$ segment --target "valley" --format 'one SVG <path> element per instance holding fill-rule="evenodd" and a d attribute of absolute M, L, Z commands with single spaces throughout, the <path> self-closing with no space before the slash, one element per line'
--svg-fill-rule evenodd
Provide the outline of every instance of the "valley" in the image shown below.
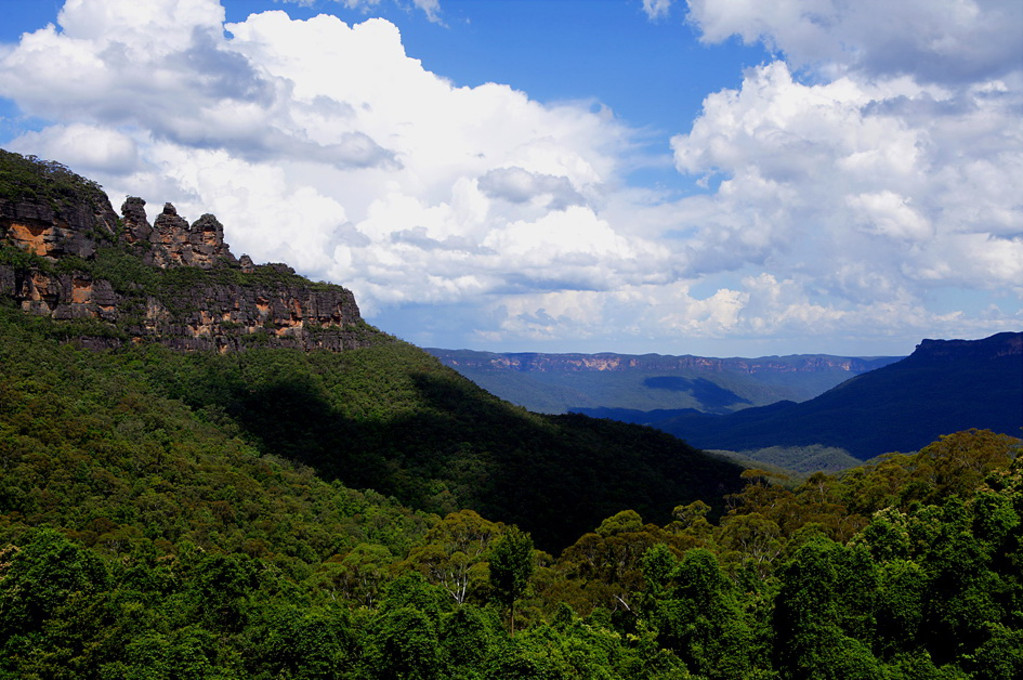
<path fill-rule="evenodd" d="M 596 408 L 646 410 L 692 409 L 707 413 L 726 413 L 785 400 L 805 402 L 849 378 L 896 361 L 900 357 L 843 357 L 824 355 L 798 355 L 749 358 L 721 358 L 667 355 L 498 353 L 426 348 L 432 355 L 497 396 L 537 412 L 561 413 Z"/>

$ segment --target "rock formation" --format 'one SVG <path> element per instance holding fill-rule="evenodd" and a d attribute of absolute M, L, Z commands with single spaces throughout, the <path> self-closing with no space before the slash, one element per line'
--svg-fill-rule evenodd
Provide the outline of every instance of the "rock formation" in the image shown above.
<path fill-rule="evenodd" d="M 150 225 L 142 198 L 130 197 L 124 202 L 120 222 L 98 186 L 59 167 L 74 179 L 72 192 L 63 187 L 57 201 L 46 185 L 24 187 L 5 181 L 6 195 L 0 193 L 0 297 L 13 298 L 23 310 L 62 320 L 93 320 L 80 339 L 89 346 L 112 346 L 125 342 L 157 341 L 181 350 L 237 351 L 256 344 L 338 351 L 367 344 L 381 335 L 362 321 L 353 293 L 339 286 L 311 283 L 283 264 L 255 265 L 247 254 L 237 260 L 224 240 L 224 226 L 209 213 L 189 225 L 169 202 Z M 32 181 L 46 182 L 45 173 Z M 2 162 L 15 155 L 4 152 Z"/>
<path fill-rule="evenodd" d="M 172 266 L 193 266 L 209 270 L 220 263 L 231 264 L 237 262 L 224 241 L 223 225 L 211 214 L 205 214 L 190 226 L 187 221 L 180 217 L 172 204 L 166 203 L 161 214 L 157 216 L 153 225 L 148 224 L 145 209 L 145 201 L 136 197 L 128 197 L 122 207 L 124 229 L 122 238 L 129 244 L 147 244 L 151 247 L 145 251 L 145 262 L 164 268 Z"/>
<path fill-rule="evenodd" d="M 102 204 L 96 205 L 95 197 L 83 195 L 70 202 L 47 202 L 28 197 L 12 200 L 0 197 L 0 237 L 6 242 L 16 246 L 27 252 L 54 260 L 65 256 L 90 257 L 95 253 L 97 236 L 113 236 L 117 227 L 117 217 L 104 195 Z"/>

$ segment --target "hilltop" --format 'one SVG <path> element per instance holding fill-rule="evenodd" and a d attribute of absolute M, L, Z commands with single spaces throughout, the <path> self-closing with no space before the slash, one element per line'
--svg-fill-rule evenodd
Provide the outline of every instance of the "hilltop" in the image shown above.
<path fill-rule="evenodd" d="M 150 225 L 142 198 L 127 197 L 118 218 L 99 186 L 55 163 L 29 159 L 0 150 L 4 170 L 0 179 L 0 296 L 14 300 L 22 310 L 71 323 L 68 330 L 89 347 L 114 347 L 123 343 L 153 340 L 178 349 L 228 351 L 266 342 L 278 347 L 339 350 L 363 346 L 382 339 L 382 335 L 363 321 L 352 293 L 340 286 L 311 283 L 282 263 L 257 265 L 246 255 L 236 259 L 224 241 L 223 227 L 214 215 L 205 214 L 190 225 L 168 202 Z"/>

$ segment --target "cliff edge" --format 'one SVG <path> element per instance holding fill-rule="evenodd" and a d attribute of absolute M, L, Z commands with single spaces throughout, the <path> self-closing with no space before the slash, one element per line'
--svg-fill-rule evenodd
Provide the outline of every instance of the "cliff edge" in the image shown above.
<path fill-rule="evenodd" d="M 0 150 L 0 297 L 14 301 L 22 310 L 69 322 L 69 334 L 88 346 L 111 347 L 127 342 L 156 341 L 180 350 L 238 351 L 254 344 L 338 351 L 371 344 L 385 336 L 363 322 L 353 294 L 341 286 L 310 282 L 282 264 L 255 265 L 247 255 L 236 259 L 224 239 L 224 228 L 215 216 L 206 213 L 190 225 L 169 202 L 150 224 L 142 198 L 128 197 L 118 217 L 100 186 L 58 164 Z"/>

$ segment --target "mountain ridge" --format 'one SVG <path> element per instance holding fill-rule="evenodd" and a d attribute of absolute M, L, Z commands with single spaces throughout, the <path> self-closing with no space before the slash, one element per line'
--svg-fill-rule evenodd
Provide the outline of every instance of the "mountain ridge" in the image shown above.
<path fill-rule="evenodd" d="M 819 353 L 809 354 L 772 355 L 757 357 L 708 357 L 693 355 L 663 355 L 658 353 L 632 354 L 608 352 L 594 353 L 552 353 L 512 352 L 504 353 L 469 350 L 451 350 L 430 347 L 424 350 L 436 354 L 443 353 L 450 365 L 542 372 L 553 369 L 586 371 L 667 370 L 676 370 L 696 368 L 703 370 L 736 370 L 753 374 L 764 372 L 792 372 L 813 371 L 820 368 L 837 368 L 847 371 L 860 372 L 874 369 L 878 362 L 895 358 L 886 356 L 866 357 L 849 357 Z"/>
<path fill-rule="evenodd" d="M 989 429 L 1016 437 L 1023 426 L 1023 332 L 1003 332 L 978 340 L 922 340 L 910 357 L 852 378 L 804 403 L 782 402 L 723 415 L 676 412 L 651 414 L 591 409 L 578 410 L 594 417 L 608 417 L 657 427 L 704 449 L 746 450 L 776 446 L 832 446 L 842 448 L 862 460 L 891 451 L 915 451 L 943 434 L 972 428 Z"/>
<path fill-rule="evenodd" d="M 682 355 L 595 353 L 501 353 L 425 348 L 443 362 L 494 394 L 532 410 L 551 413 L 578 412 L 588 408 L 620 408 L 645 411 L 686 408 L 713 413 L 726 413 L 783 400 L 805 401 L 842 382 L 847 378 L 896 361 L 900 357 L 845 357 L 823 354 L 722 358 Z"/>

